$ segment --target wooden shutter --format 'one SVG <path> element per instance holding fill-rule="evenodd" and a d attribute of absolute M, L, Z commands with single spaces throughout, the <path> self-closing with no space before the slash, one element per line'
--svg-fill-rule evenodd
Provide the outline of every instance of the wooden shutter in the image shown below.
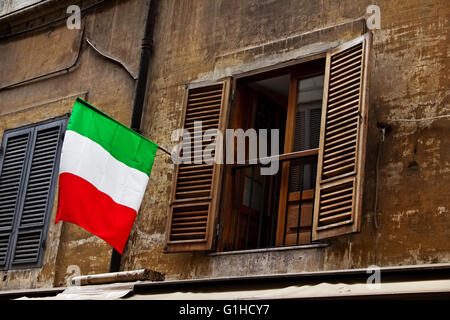
<path fill-rule="evenodd" d="M 185 101 L 183 119 L 183 128 L 189 130 L 191 137 L 191 152 L 189 156 L 192 162 L 191 164 L 181 164 L 176 166 L 173 185 L 172 200 L 170 208 L 170 216 L 168 225 L 165 252 L 203 251 L 211 249 L 213 238 L 215 222 L 218 209 L 220 189 L 220 179 L 222 168 L 221 164 L 207 164 L 203 162 L 199 165 L 193 162 L 202 157 L 202 150 L 213 141 L 203 142 L 202 149 L 194 149 L 194 121 L 202 121 L 202 134 L 209 129 L 218 129 L 223 133 L 225 129 L 228 110 L 229 81 L 222 82 L 195 88 L 188 88 Z M 186 155 L 181 156 L 186 159 Z"/>
<path fill-rule="evenodd" d="M 34 265 L 38 263 L 44 250 L 47 231 L 48 217 L 50 214 L 53 202 L 53 189 L 57 175 L 57 158 L 59 147 L 61 142 L 62 122 L 58 122 L 40 126 L 35 129 L 33 148 L 26 179 L 20 211 L 20 216 L 19 223 L 17 227 L 17 236 L 14 251 L 12 258 L 12 266 L 23 265 Z"/>
<path fill-rule="evenodd" d="M 362 194 L 367 126 L 369 60 L 372 38 L 370 32 L 327 53 L 320 141 L 314 210 L 313 241 L 360 231 L 360 225 L 362 206 Z"/>
<path fill-rule="evenodd" d="M 39 267 L 42 263 L 43 255 L 52 205 L 57 176 L 58 162 L 60 152 L 62 136 L 66 120 L 65 119 L 17 130 L 12 133 L 5 134 L 6 151 L 3 159 L 0 183 L 0 266 L 7 269 L 16 268 Z"/>
<path fill-rule="evenodd" d="M 10 246 L 11 236 L 13 231 L 15 214 L 16 210 L 23 178 L 27 153 L 31 130 L 27 130 L 11 134 L 5 134 L 4 141 L 2 148 L 3 155 L 0 166 L 1 170 L 0 179 L 0 269 L 4 269 L 7 264 L 8 250 Z"/>

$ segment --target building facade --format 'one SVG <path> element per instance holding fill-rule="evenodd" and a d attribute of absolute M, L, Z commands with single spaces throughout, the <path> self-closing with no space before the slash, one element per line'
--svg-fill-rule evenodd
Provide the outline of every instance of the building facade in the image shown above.
<path fill-rule="evenodd" d="M 224 164 L 175 165 L 170 156 L 161 151 L 156 156 L 149 184 L 118 269 L 123 271 L 146 268 L 163 273 L 168 280 L 198 279 L 354 269 L 450 263 L 450 157 L 448 85 L 449 51 L 447 35 L 450 6 L 446 1 L 324 1 L 280 0 L 238 1 L 178 0 L 50 1 L 2 1 L 0 8 L 0 133 L 3 137 L 0 184 L 0 252 L 2 259 L 0 290 L 63 287 L 77 266 L 82 275 L 110 272 L 112 248 L 102 240 L 69 223 L 54 224 L 57 205 L 57 166 L 65 125 L 76 97 L 82 98 L 126 125 L 131 125 L 146 19 L 152 19 L 152 37 L 144 106 L 139 129 L 143 135 L 168 150 L 177 144 L 171 133 L 178 128 L 195 128 L 198 120 L 206 129 L 278 129 L 281 160 L 277 175 L 260 175 L 260 163 Z M 66 11 L 69 5 L 80 6 L 80 28 L 68 28 Z M 380 28 L 370 28 L 368 6 L 377 5 L 380 10 Z M 39 189 L 40 178 L 45 179 L 45 192 Z M 48 153 L 51 160 L 38 167 Z"/>

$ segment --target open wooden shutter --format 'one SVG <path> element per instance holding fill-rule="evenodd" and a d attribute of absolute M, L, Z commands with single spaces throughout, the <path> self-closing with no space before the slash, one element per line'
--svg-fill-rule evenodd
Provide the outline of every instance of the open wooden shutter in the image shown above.
<path fill-rule="evenodd" d="M 314 209 L 313 240 L 317 240 L 360 231 L 360 224 L 362 208 L 362 193 L 364 170 L 366 137 L 367 129 L 369 58 L 372 39 L 371 33 L 368 33 L 327 53 L 326 64 L 320 140 Z"/>
<path fill-rule="evenodd" d="M 202 150 L 213 141 L 204 141 L 201 149 L 194 149 L 194 121 L 202 121 L 202 136 L 208 129 L 218 129 L 223 133 L 225 129 L 228 110 L 229 80 L 195 88 L 188 88 L 184 106 L 183 123 L 183 128 L 189 130 L 191 137 L 191 164 L 181 164 L 176 166 L 173 185 L 172 200 L 170 207 L 170 216 L 168 225 L 165 252 L 205 251 L 211 249 L 213 238 L 215 222 L 218 210 L 220 187 L 220 180 L 222 165 L 218 164 L 194 163 L 194 161 L 202 157 Z M 182 154 L 183 159 L 187 156 Z"/>

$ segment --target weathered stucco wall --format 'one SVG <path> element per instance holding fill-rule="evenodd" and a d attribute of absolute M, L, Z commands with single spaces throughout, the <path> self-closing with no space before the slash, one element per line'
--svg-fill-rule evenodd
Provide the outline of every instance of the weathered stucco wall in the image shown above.
<path fill-rule="evenodd" d="M 122 270 L 149 268 L 166 274 L 166 279 L 179 279 L 281 273 L 367 267 L 374 264 L 381 266 L 450 262 L 450 199 L 450 158 L 449 119 L 412 123 L 391 121 L 398 118 L 421 118 L 450 113 L 448 94 L 448 42 L 450 5 L 444 0 L 424 0 L 394 1 L 376 1 L 381 9 L 381 30 L 373 30 L 374 38 L 370 98 L 369 127 L 364 195 L 364 208 L 361 233 L 330 240 L 320 247 L 239 254 L 210 254 L 198 253 L 164 254 L 163 250 L 174 165 L 169 157 L 161 152 L 157 154 L 148 188 L 122 260 Z M 185 83 L 216 79 L 298 58 L 334 47 L 365 32 L 363 17 L 371 0 L 310 1 L 304 0 L 162 0 L 157 7 L 153 54 L 151 62 L 148 89 L 148 98 L 143 118 L 143 134 L 164 147 L 172 147 L 171 132 L 179 126 Z M 69 72 L 30 84 L 0 91 L 0 131 L 65 114 L 71 107 L 71 96 L 86 93 L 89 101 L 126 124 L 129 124 L 135 81 L 119 66 L 106 61 L 83 41 L 78 62 Z M 40 270 L 0 272 L 0 289 L 40 287 L 65 285 L 67 266 L 80 265 L 82 275 L 109 271 L 111 248 L 101 240 L 71 224 L 55 225 L 53 213 L 44 267 Z M 0 41 L 0 82 L 3 86 L 72 62 L 78 55 L 81 36 L 59 26 L 17 38 Z M 118 0 L 98 9 L 84 18 L 85 36 L 103 50 L 123 61 L 136 75 L 145 19 L 145 2 L 136 0 Z M 381 149 L 378 186 L 379 194 L 377 216 L 373 212 L 378 137 L 377 122 L 388 123 L 392 126 Z"/>
<path fill-rule="evenodd" d="M 122 269 L 148 267 L 166 273 L 166 278 L 191 278 L 217 276 L 263 274 L 353 268 L 363 268 L 373 264 L 381 266 L 450 262 L 449 226 L 450 141 L 448 137 L 449 119 L 416 123 L 394 122 L 382 147 L 379 164 L 379 195 L 376 228 L 373 211 L 375 188 L 376 152 L 379 139 L 377 122 L 387 123 L 396 118 L 420 118 L 449 113 L 448 98 L 448 57 L 449 51 L 447 35 L 449 31 L 448 16 L 450 7 L 447 1 L 411 1 L 376 1 L 381 9 L 381 30 L 374 30 L 373 71 L 371 75 L 370 108 L 362 233 L 328 240 L 328 247 L 252 254 L 222 255 L 188 254 L 164 254 L 163 250 L 173 169 L 173 165 L 165 155 L 159 155 L 153 169 L 150 184 L 123 260 Z M 268 1 L 163 1 L 159 7 L 149 89 L 149 99 L 144 117 L 145 123 L 144 134 L 164 146 L 171 146 L 170 133 L 179 125 L 185 83 L 215 79 L 297 58 L 335 46 L 364 32 L 364 23 L 358 22 L 373 1 Z M 271 261 L 283 261 L 284 269 L 277 269 Z M 305 259 L 312 256 L 321 256 L 316 259 Z"/>
<path fill-rule="evenodd" d="M 26 7 L 29 6 L 36 4 L 43 1 L 44 0 L 3 0 L 1 1 L 0 2 L 0 16 L 7 14 Z"/>
<path fill-rule="evenodd" d="M 84 98 L 125 124 L 130 124 L 135 81 L 122 67 L 103 58 L 86 43 L 86 37 L 102 51 L 124 62 L 133 74 L 137 74 L 147 2 L 119 0 L 91 11 L 82 18 L 82 30 L 68 30 L 64 23 L 18 37 L 0 41 L 0 88 L 8 85 L 70 67 L 69 71 L 65 71 L 44 79 L 12 88 L 0 89 L 0 137 L 4 130 L 42 121 L 66 114 L 71 111 L 76 96 Z M 100 239 L 74 225 L 62 222 L 55 226 L 56 203 L 55 199 L 48 237 L 43 269 L 11 270 L 7 272 L 0 272 L 0 290 L 23 288 L 48 287 L 65 285 L 65 279 L 72 273 L 65 273 L 70 265 L 79 265 L 82 274 L 88 274 L 108 272 L 112 250 L 110 246 Z M 84 30 L 84 40 L 80 41 Z"/>

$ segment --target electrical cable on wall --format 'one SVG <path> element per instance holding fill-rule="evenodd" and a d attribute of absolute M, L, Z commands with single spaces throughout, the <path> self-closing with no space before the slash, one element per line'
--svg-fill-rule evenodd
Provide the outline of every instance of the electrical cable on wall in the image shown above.
<path fill-rule="evenodd" d="M 96 47 L 98 46 L 94 45 L 86 36 L 86 42 L 100 55 L 118 64 L 123 67 L 132 78 L 132 79 L 137 80 L 138 78 L 130 69 L 126 64 L 117 58 L 113 57 L 112 55 L 108 54 L 101 50 Z"/>
<path fill-rule="evenodd" d="M 377 209 L 378 203 L 378 194 L 379 174 L 379 164 L 382 147 L 383 142 L 384 143 L 385 139 L 386 129 L 381 127 L 380 132 L 381 130 L 381 135 L 379 141 L 377 151 L 377 155 L 375 173 L 375 194 L 374 205 L 373 214 L 375 227 L 377 230 L 379 226 L 378 223 Z"/>
<path fill-rule="evenodd" d="M 375 193 L 373 209 L 373 213 L 375 228 L 379 229 L 377 209 L 378 211 L 378 196 L 379 174 L 379 164 L 382 152 L 382 146 L 385 140 L 386 132 L 386 127 L 381 127 L 379 128 L 381 135 L 378 144 L 377 150 L 377 154 L 375 170 Z M 448 115 L 443 115 L 425 118 L 411 119 L 391 119 L 387 122 L 418 122 L 435 120 L 439 119 L 450 118 L 450 115 L 446 114 Z"/>

